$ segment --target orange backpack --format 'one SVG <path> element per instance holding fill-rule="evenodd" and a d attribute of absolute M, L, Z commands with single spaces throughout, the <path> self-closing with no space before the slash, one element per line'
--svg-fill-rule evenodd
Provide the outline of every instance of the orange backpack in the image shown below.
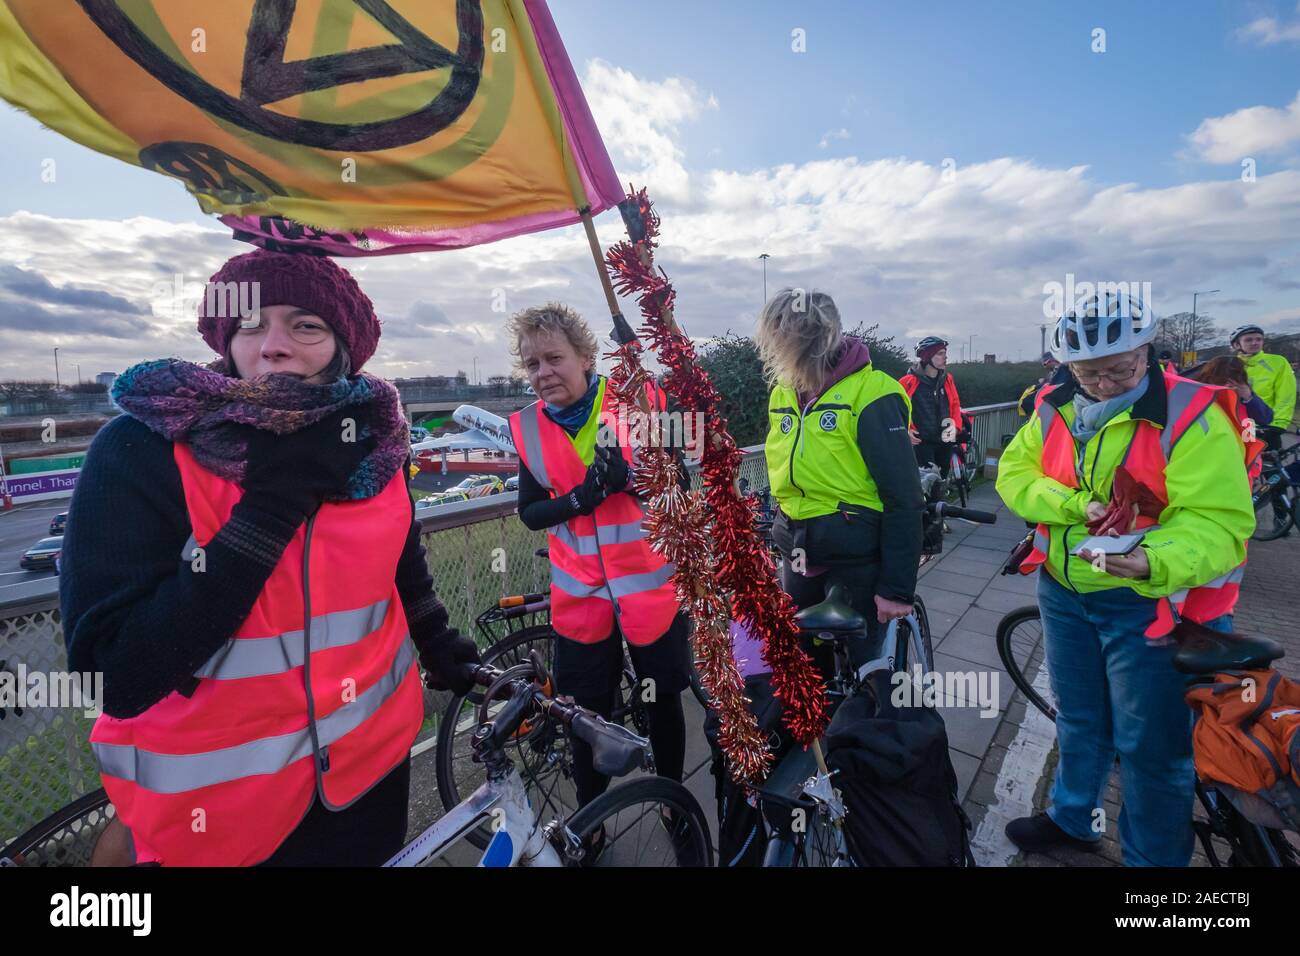
<path fill-rule="evenodd" d="M 1274 670 L 1237 670 L 1220 672 L 1191 688 L 1185 698 L 1197 715 L 1193 738 L 1196 773 L 1205 782 L 1227 786 L 1262 799 L 1274 809 L 1284 825 L 1300 831 L 1300 685 Z"/>

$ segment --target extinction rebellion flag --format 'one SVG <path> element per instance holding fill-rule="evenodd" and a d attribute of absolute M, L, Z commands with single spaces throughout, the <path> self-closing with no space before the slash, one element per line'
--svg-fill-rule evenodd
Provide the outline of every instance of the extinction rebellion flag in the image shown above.
<path fill-rule="evenodd" d="M 618 181 L 544 0 L 102 0 L 0 0 L 0 96 L 69 138 L 104 153 L 181 180 L 206 212 L 219 214 L 239 238 L 273 249 L 297 248 L 334 255 L 368 255 L 456 248 L 576 222 L 583 208 L 597 214 L 623 198 Z"/>

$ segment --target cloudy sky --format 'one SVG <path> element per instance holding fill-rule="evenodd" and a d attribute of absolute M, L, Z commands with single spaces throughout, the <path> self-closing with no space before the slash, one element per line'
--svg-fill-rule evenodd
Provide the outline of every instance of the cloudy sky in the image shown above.
<path fill-rule="evenodd" d="M 677 281 L 679 318 L 694 337 L 750 331 L 764 292 L 759 253 L 768 253 L 768 286 L 816 287 L 834 294 L 849 325 L 876 323 L 905 343 L 934 332 L 1000 357 L 1037 354 L 1045 283 L 1077 280 L 1150 282 L 1157 312 L 1190 310 L 1193 290 L 1221 289 L 1199 303 L 1227 328 L 1251 319 L 1271 330 L 1300 330 L 1300 8 L 1291 2 L 1128 2 L 881 5 L 813 0 L 799 4 L 758 0 L 550 0 L 552 10 L 621 178 L 649 187 L 665 221 L 659 262 Z M 55 346 L 65 382 L 79 363 L 83 377 L 167 354 L 202 361 L 210 357 L 174 288 L 176 275 L 200 283 L 227 257 L 247 249 L 199 210 L 180 184 L 73 145 L 7 105 L 0 108 L 0 378 L 52 377 Z M 606 330 L 599 287 L 580 230 L 566 229 L 464 251 L 349 261 L 386 323 L 371 371 L 388 376 L 507 371 L 509 362 L 494 301 L 520 308 L 555 298 L 572 303 Z M 616 212 L 598 220 L 604 242 L 620 235 Z M 41 182 L 42 162 L 55 159 L 56 182 Z"/>

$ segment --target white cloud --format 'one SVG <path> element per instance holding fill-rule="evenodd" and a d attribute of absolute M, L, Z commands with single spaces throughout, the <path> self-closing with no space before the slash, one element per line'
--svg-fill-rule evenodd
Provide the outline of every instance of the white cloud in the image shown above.
<path fill-rule="evenodd" d="M 819 148 L 825 150 L 836 140 L 845 140 L 849 139 L 851 134 L 847 128 L 840 128 L 839 129 L 827 131 L 822 137 L 819 143 Z"/>
<path fill-rule="evenodd" d="M 646 184 L 663 217 L 659 263 L 677 284 L 679 321 L 697 341 L 730 330 L 749 334 L 762 300 L 761 252 L 768 252 L 769 292 L 786 285 L 821 288 L 834 294 L 849 325 L 876 323 L 906 343 L 920 332 L 939 331 L 960 342 L 975 334 L 977 351 L 1036 354 L 1044 284 L 1074 273 L 1079 280 L 1152 282 L 1157 312 L 1188 308 L 1192 289 L 1222 287 L 1225 300 L 1215 305 L 1224 323 L 1288 321 L 1294 314 L 1296 265 L 1300 260 L 1300 168 L 1269 173 L 1248 184 L 1234 177 L 1158 188 L 1096 182 L 1086 166 L 1050 167 L 1012 156 L 958 167 L 952 177 L 939 165 L 903 158 L 826 158 L 747 170 L 689 166 L 678 136 L 682 127 L 717 104 L 682 78 L 648 82 L 599 60 L 587 70 L 587 92 L 612 152 L 637 185 Z M 53 345 L 88 374 L 167 354 L 200 361 L 211 355 L 196 334 L 193 316 L 168 316 L 152 288 L 178 274 L 200 284 L 229 256 L 248 250 L 220 227 L 171 223 L 141 216 L 126 221 L 72 220 L 21 212 L 0 218 L 0 262 L 39 273 L 56 290 L 46 296 L 103 293 L 142 306 L 148 332 L 130 337 L 106 319 L 75 334 L 66 328 L 33 329 L 32 311 L 8 313 L 0 300 L 0 379 L 41 373 Z M 507 371 L 511 361 L 502 328 L 509 313 L 550 300 L 568 301 L 605 337 L 609 319 L 582 231 L 573 227 L 455 252 L 344 261 L 376 304 L 386 330 L 368 370 L 390 377 L 471 370 L 476 359 L 481 377 Z M 596 224 L 606 246 L 622 237 L 618 214 L 605 213 Z"/>
<path fill-rule="evenodd" d="M 582 85 L 597 124 L 623 179 L 631 178 L 666 198 L 686 200 L 690 193 L 690 178 L 685 165 L 685 156 L 675 138 L 684 122 L 698 118 L 705 111 L 718 109 L 718 102 L 712 94 L 704 94 L 692 81 L 679 77 L 670 77 L 661 81 L 643 79 L 626 70 L 599 59 L 588 62 Z"/>
<path fill-rule="evenodd" d="M 1286 42 L 1300 42 L 1300 5 L 1297 5 L 1297 19 L 1286 23 L 1274 17 L 1259 17 L 1237 31 L 1239 38 L 1266 46 Z"/>
<path fill-rule="evenodd" d="M 1224 116 L 1205 119 L 1188 138 L 1201 159 L 1214 163 L 1235 163 L 1246 157 L 1277 151 L 1300 139 L 1300 91 L 1293 102 L 1283 109 L 1266 106 L 1254 106 L 1238 110 Z"/>

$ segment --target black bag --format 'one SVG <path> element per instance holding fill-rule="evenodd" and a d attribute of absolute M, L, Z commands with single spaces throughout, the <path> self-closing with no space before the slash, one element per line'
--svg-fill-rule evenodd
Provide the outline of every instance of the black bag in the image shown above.
<path fill-rule="evenodd" d="M 744 788 L 734 783 L 727 773 L 723 756 L 718 744 L 719 718 L 714 710 L 708 710 L 703 727 L 713 755 L 711 770 L 715 778 L 718 821 L 718 866 L 723 867 L 761 867 L 765 855 L 767 840 L 759 809 L 748 801 Z M 782 722 L 782 707 L 771 689 L 770 674 L 760 674 L 745 678 L 745 694 L 751 701 L 749 708 L 755 715 L 760 732 L 768 736 L 768 742 L 774 756 L 773 765 L 783 757 L 792 746 L 792 741 Z"/>
<path fill-rule="evenodd" d="M 772 540 L 782 555 L 788 558 L 798 548 L 809 565 L 841 566 L 880 561 L 880 540 L 881 514 L 863 506 L 839 502 L 838 510 L 829 514 L 801 520 L 790 518 L 779 510 L 772 526 Z"/>
<path fill-rule="evenodd" d="M 845 831 L 849 852 L 858 866 L 975 866 L 969 845 L 970 822 L 957 800 L 957 780 L 948 752 L 948 740 L 941 714 L 930 707 L 893 708 L 886 716 L 877 716 L 872 695 L 864 694 L 849 698 L 839 707 L 826 734 L 826 757 L 835 787 L 842 792 L 846 810 Z"/>

